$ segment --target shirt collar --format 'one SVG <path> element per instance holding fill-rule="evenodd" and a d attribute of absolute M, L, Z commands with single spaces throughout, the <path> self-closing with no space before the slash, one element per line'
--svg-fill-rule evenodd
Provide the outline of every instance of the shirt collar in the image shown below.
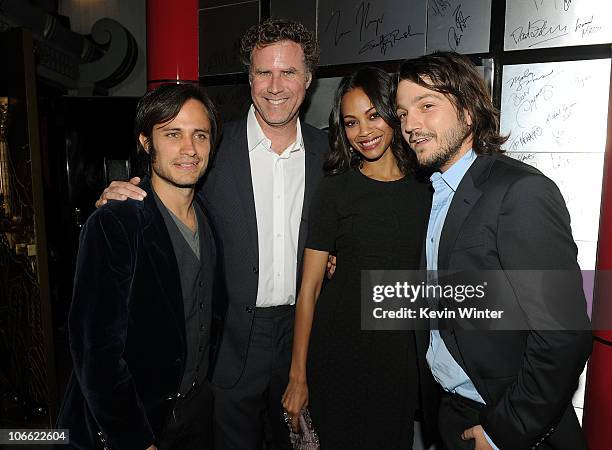
<path fill-rule="evenodd" d="M 263 144 L 265 149 L 271 149 L 271 140 L 266 137 L 255 115 L 255 109 L 253 105 L 251 105 L 247 117 L 247 143 L 249 152 L 251 152 L 257 148 L 261 144 Z M 298 116 L 297 123 L 296 139 L 282 154 L 287 154 L 287 150 L 291 153 L 301 150 L 304 148 L 301 130 L 301 124 Z"/>
<path fill-rule="evenodd" d="M 438 186 L 445 185 L 449 187 L 455 192 L 465 174 L 471 166 L 478 155 L 471 149 L 467 152 L 447 170 L 444 173 L 436 172 L 430 177 L 434 188 L 436 191 Z"/>

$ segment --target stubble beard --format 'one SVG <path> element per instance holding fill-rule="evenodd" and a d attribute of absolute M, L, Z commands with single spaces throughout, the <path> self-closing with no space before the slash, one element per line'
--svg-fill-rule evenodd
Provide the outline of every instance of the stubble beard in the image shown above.
<path fill-rule="evenodd" d="M 446 131 L 442 136 L 440 147 L 426 159 L 421 159 L 416 152 L 419 169 L 426 173 L 432 173 L 441 171 L 441 168 L 451 161 L 460 151 L 463 144 L 470 133 L 470 128 L 462 117 L 456 126 Z"/>
<path fill-rule="evenodd" d="M 201 179 L 205 172 L 204 170 L 193 183 L 176 181 L 177 180 L 163 170 L 157 167 L 156 160 L 157 162 L 157 151 L 151 142 L 149 150 L 150 158 L 150 162 L 151 176 L 153 176 L 153 172 L 158 178 L 175 187 L 182 189 L 194 189 L 196 184 Z"/>

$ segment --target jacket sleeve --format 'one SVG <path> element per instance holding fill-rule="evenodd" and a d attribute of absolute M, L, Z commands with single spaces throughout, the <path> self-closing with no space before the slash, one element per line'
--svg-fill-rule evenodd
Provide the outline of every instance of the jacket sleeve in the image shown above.
<path fill-rule="evenodd" d="M 94 213 L 85 225 L 81 235 L 75 278 L 72 304 L 69 316 L 69 339 L 75 374 L 88 407 L 100 430 L 101 435 L 111 449 L 145 449 L 156 441 L 154 436 L 128 366 L 123 357 L 129 321 L 129 299 L 136 256 L 137 240 L 135 231 L 131 236 L 111 208 L 104 207 Z"/>
<path fill-rule="evenodd" d="M 499 401 L 482 412 L 481 424 L 499 448 L 526 448 L 538 443 L 552 432 L 570 403 L 579 378 L 592 347 L 592 336 L 583 291 L 581 274 L 576 260 L 577 250 L 571 234 L 569 214 L 557 186 L 543 175 L 531 175 L 520 179 L 510 186 L 504 198 L 498 225 L 498 250 L 503 270 L 510 271 L 508 277 L 520 306 L 532 328 L 527 336 L 523 362 L 516 381 L 509 386 Z M 534 325 L 535 318 L 557 314 L 557 324 L 571 322 L 571 326 L 545 329 Z M 521 271 L 531 277 L 536 272 L 541 282 L 536 288 L 522 279 Z"/>

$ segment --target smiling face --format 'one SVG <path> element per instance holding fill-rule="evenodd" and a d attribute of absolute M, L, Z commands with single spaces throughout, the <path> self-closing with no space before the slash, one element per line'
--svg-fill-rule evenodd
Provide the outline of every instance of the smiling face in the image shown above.
<path fill-rule="evenodd" d="M 251 95 L 257 119 L 264 130 L 268 127 L 282 127 L 296 122 L 299 110 L 305 97 L 306 90 L 309 86 L 312 78 L 305 65 L 303 51 L 300 45 L 292 41 L 285 40 L 262 47 L 253 48 L 250 71 Z"/>
<path fill-rule="evenodd" d="M 393 154 L 390 150 L 390 146 L 393 138 L 393 130 L 383 119 L 376 110 L 369 98 L 361 88 L 354 88 L 342 96 L 341 111 L 344 128 L 347 138 L 352 148 L 361 154 L 365 162 L 377 161 L 388 157 L 393 158 Z"/>
<path fill-rule="evenodd" d="M 211 143 L 210 138 L 211 124 L 204 105 L 199 100 L 191 99 L 186 101 L 175 118 L 169 122 L 155 125 L 149 144 L 142 133 L 139 137 L 140 141 L 151 157 L 151 180 L 156 191 L 163 186 L 172 186 L 180 188 L 192 188 L 204 173 L 208 164 Z"/>
<path fill-rule="evenodd" d="M 408 80 L 402 80 L 399 84 L 397 90 L 397 113 L 401 120 L 402 135 L 416 154 L 420 166 L 431 171 L 445 171 L 464 155 L 472 146 L 472 136 L 470 130 L 472 120 L 467 111 L 459 113 L 453 104 L 445 95 Z"/>

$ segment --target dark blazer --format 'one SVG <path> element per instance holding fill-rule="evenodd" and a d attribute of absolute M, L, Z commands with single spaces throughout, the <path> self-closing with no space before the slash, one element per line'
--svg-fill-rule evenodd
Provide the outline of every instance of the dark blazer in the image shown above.
<path fill-rule="evenodd" d="M 115 449 L 144 449 L 157 442 L 171 412 L 183 376 L 186 353 L 185 318 L 180 280 L 176 258 L 167 228 L 154 199 L 149 179 L 144 179 L 140 186 L 148 193 L 144 201 L 111 202 L 94 212 L 87 221 L 82 231 L 75 277 L 73 299 L 69 316 L 69 336 L 74 368 L 65 396 L 58 423 L 59 428 L 70 428 L 71 446 L 84 449 L 107 447 Z M 208 280 L 211 289 L 214 280 Z M 216 259 L 205 263 L 214 264 Z"/>
<path fill-rule="evenodd" d="M 212 380 L 218 387 L 229 388 L 237 383 L 243 371 L 249 344 L 258 287 L 258 235 L 247 138 L 247 117 L 224 126 L 223 136 L 211 169 L 207 175 L 200 195 L 210 214 L 223 247 L 223 259 L 227 290 L 227 304 L 219 309 L 224 309 L 224 323 L 219 339 L 216 362 Z M 309 206 L 315 189 L 324 174 L 322 169 L 329 146 L 326 133 L 302 122 L 301 128 L 305 149 L 305 181 L 304 202 L 298 240 L 297 289 L 301 278 L 303 253 L 306 237 Z"/>
<path fill-rule="evenodd" d="M 564 295 L 564 310 L 581 331 L 469 331 L 458 329 L 442 329 L 440 333 L 451 354 L 467 373 L 488 405 L 481 415 L 481 424 L 500 449 L 523 449 L 534 447 L 545 441 L 555 449 L 587 449 L 571 401 L 578 378 L 591 351 L 592 341 L 585 301 L 577 258 L 577 249 L 571 234 L 569 214 L 557 186 L 537 169 L 503 155 L 478 156 L 460 183 L 451 203 L 441 234 L 438 256 L 438 269 L 479 270 L 564 270 L 568 277 L 563 284 L 571 289 L 572 295 Z M 555 286 L 547 286 L 534 294 L 524 285 L 508 275 L 510 297 L 503 299 L 508 309 L 526 311 L 531 315 L 558 310 L 560 295 L 555 295 Z M 427 350 L 427 341 L 420 345 L 421 352 Z M 530 317 L 524 316 L 526 330 Z"/>

